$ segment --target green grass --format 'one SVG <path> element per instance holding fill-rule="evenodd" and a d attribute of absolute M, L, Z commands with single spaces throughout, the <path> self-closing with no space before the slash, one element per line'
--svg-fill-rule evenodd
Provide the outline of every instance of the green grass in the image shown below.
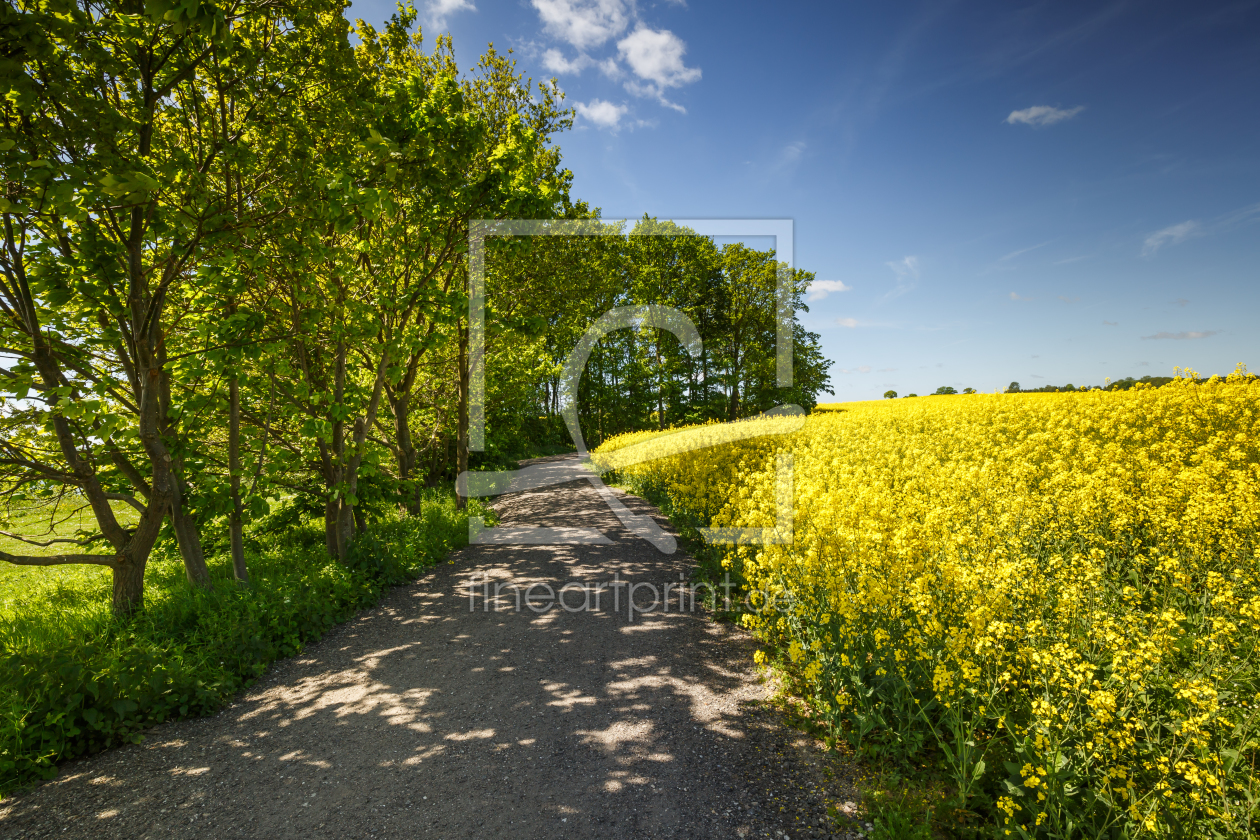
<path fill-rule="evenodd" d="M 58 761 L 140 739 L 144 728 L 164 720 L 211 713 L 260 675 L 273 659 L 292 655 L 361 608 L 374 604 L 386 587 L 409 580 L 467 541 L 467 514 L 485 513 L 474 501 L 467 512 L 457 512 L 451 493 L 434 491 L 425 497 L 419 517 L 389 517 L 362 534 L 345 565 L 326 557 L 322 522 L 310 522 L 269 532 L 264 522 L 248 534 L 246 551 L 253 587 L 244 591 L 232 581 L 230 557 L 219 552 L 208 559 L 215 587 L 207 592 L 188 586 L 178 554 L 170 544 L 157 549 L 146 570 L 145 609 L 129 619 L 117 620 L 110 611 L 111 578 L 108 569 L 84 566 L 22 568 L 0 563 L 0 794 L 40 778 L 52 777 Z"/>
<path fill-rule="evenodd" d="M 46 542 L 52 538 L 74 538 L 77 531 L 94 529 L 94 519 L 90 510 L 72 498 L 63 500 L 60 504 L 12 500 L 0 512 L 0 530 L 20 534 L 36 541 Z M 88 582 L 110 581 L 110 571 L 103 567 L 80 566 L 40 567 L 21 566 L 0 562 L 0 620 L 8 620 L 12 600 L 25 591 L 28 585 L 39 589 L 58 581 L 61 587 L 76 588 Z M 88 549 L 70 544 L 34 545 L 0 534 L 0 550 L 16 555 L 45 556 L 60 553 L 107 553 L 107 543 Z M 116 502 L 111 506 L 123 527 L 132 527 L 137 519 L 136 511 L 124 503 Z"/>

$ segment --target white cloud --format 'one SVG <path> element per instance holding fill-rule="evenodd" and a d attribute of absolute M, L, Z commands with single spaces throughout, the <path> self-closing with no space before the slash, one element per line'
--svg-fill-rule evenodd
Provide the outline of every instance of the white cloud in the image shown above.
<path fill-rule="evenodd" d="M 899 260 L 886 262 L 886 265 L 896 274 L 896 285 L 893 290 L 884 295 L 881 300 L 887 300 L 898 297 L 908 292 L 916 286 L 915 282 L 919 276 L 919 266 L 917 256 L 907 256 Z"/>
<path fill-rule="evenodd" d="M 587 103 L 576 103 L 576 109 L 581 117 L 594 123 L 601 128 L 618 129 L 621 118 L 628 112 L 628 107 L 596 98 Z"/>
<path fill-rule="evenodd" d="M 542 59 L 544 68 L 556 74 L 576 74 L 592 64 L 592 60 L 584 54 L 580 54 L 572 60 L 567 59 L 560 50 L 553 48 L 545 50 Z"/>
<path fill-rule="evenodd" d="M 1013 291 L 1010 294 L 1010 299 L 1013 301 L 1025 301 L 1032 300 L 1032 298 L 1020 296 L 1020 295 Z"/>
<path fill-rule="evenodd" d="M 630 20 L 630 10 L 625 0 L 530 0 L 548 32 L 580 50 L 586 50 L 600 45 L 624 31 Z M 449 3 L 454 0 L 442 0 Z"/>
<path fill-rule="evenodd" d="M 1218 335 L 1219 331 L 1211 330 L 1206 331 L 1183 331 L 1174 333 L 1172 332 L 1162 331 L 1152 335 L 1142 337 L 1143 340 L 1187 340 L 1200 339 Z"/>
<path fill-rule="evenodd" d="M 656 31 L 641 25 L 617 44 L 620 55 L 637 77 L 651 83 L 642 87 L 640 95 L 650 93 L 660 98 L 665 89 L 693 83 L 701 78 L 701 69 L 686 67 L 682 60 L 687 46 L 678 36 L 667 30 Z"/>
<path fill-rule="evenodd" d="M 476 11 L 475 5 L 467 0 L 429 0 L 425 7 L 425 18 L 431 27 L 438 30 L 447 29 L 447 17 L 457 12 L 466 11 Z"/>
<path fill-rule="evenodd" d="M 1115 322 L 1103 320 L 1103 325 L 1112 326 L 1118 326 L 1118 322 Z"/>
<path fill-rule="evenodd" d="M 1149 256 L 1164 246 L 1178 244 L 1193 237 L 1217 235 L 1230 232 L 1250 224 L 1260 222 L 1260 203 L 1255 203 L 1207 220 L 1201 223 L 1196 220 L 1188 220 L 1165 228 L 1155 232 L 1146 237 L 1142 251 L 1143 256 Z"/>
<path fill-rule="evenodd" d="M 607 77 L 615 81 L 620 79 L 624 74 L 623 70 L 617 62 L 615 58 L 610 57 L 598 63 L 600 71 Z"/>
<path fill-rule="evenodd" d="M 631 94 L 638 97 L 655 98 L 661 105 L 668 107 L 686 115 L 686 109 L 682 106 L 669 100 L 665 97 L 661 88 L 653 84 L 641 84 L 634 81 L 628 81 L 622 86 Z"/>
<path fill-rule="evenodd" d="M 1084 105 L 1069 109 L 1062 109 L 1044 105 L 1042 106 L 1033 106 L 1025 109 L 1012 111 L 1004 122 L 1011 124 L 1023 123 L 1035 127 L 1047 126 L 1073 117 L 1084 110 Z"/>
<path fill-rule="evenodd" d="M 836 292 L 842 292 L 852 290 L 842 281 L 835 281 L 827 280 L 815 281 L 810 284 L 807 301 L 823 300 L 829 293 Z"/>
<path fill-rule="evenodd" d="M 776 171 L 788 169 L 798 163 L 802 157 L 807 147 L 807 143 L 801 139 L 788 144 L 781 149 L 771 166 L 772 170 Z"/>
<path fill-rule="evenodd" d="M 899 279 L 907 278 L 916 280 L 919 276 L 918 258 L 914 256 L 907 256 L 898 261 L 891 261 L 886 264 L 892 269 Z"/>
<path fill-rule="evenodd" d="M 860 325 L 856 318 L 846 317 L 844 318 L 838 318 L 836 323 L 840 326 L 848 328 L 855 328 Z"/>
<path fill-rule="evenodd" d="M 1200 224 L 1193 219 L 1164 228 L 1150 235 L 1144 240 L 1143 255 L 1153 254 L 1165 245 L 1178 244 L 1199 233 L 1201 229 Z"/>

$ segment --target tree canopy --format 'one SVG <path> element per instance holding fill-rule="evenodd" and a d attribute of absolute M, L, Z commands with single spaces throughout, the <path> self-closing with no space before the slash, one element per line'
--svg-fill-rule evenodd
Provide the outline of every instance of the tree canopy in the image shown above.
<path fill-rule="evenodd" d="M 192 585 L 208 586 L 205 535 L 227 533 L 236 578 L 247 585 L 242 528 L 281 501 L 323 518 L 327 551 L 342 560 L 377 510 L 416 506 L 419 489 L 544 444 L 565 444 L 560 373 L 567 356 L 589 325 L 612 307 L 655 303 L 677 309 L 695 325 L 704 347 L 694 356 L 670 333 L 646 326 L 609 335 L 597 344 L 575 397 L 589 440 L 632 429 L 744 417 L 789 401 L 811 408 L 830 382 L 816 336 L 794 321 L 794 385 L 782 390 L 775 381 L 775 283 L 786 268 L 770 253 L 714 241 L 647 216 L 629 230 L 600 222 L 598 211 L 573 198 L 556 139 L 573 121 L 555 81 L 536 85 L 491 46 L 466 72 L 457 67 L 449 35 L 426 46 L 407 5 L 382 29 L 346 22 L 340 1 L 239 0 L 223 5 L 120 2 L 0 3 L 5 42 L 0 157 L 4 243 L 0 256 L 0 491 L 8 502 L 45 509 L 49 533 L 7 535 L 57 553 L 0 554 L 0 560 L 24 565 L 99 564 L 113 570 L 113 609 L 122 615 L 142 607 L 145 564 L 160 539 L 175 542 Z M 470 454 L 469 224 L 475 219 L 589 219 L 599 236 L 502 238 L 489 248 L 486 265 L 487 452 Z M 68 511 L 90 509 L 94 526 L 70 537 L 53 533 Z M 796 312 L 814 275 L 798 269 L 787 275 Z"/>

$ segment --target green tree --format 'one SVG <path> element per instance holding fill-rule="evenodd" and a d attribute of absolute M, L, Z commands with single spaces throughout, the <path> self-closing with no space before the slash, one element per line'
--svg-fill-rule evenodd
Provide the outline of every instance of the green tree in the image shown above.
<path fill-rule="evenodd" d="M 54 13 L 42 4 L 0 6 L 6 42 L 0 161 L 5 179 L 0 332 L 13 364 L 0 372 L 4 390 L 20 400 L 3 421 L 0 466 L 10 489 L 39 485 L 70 494 L 93 511 L 97 531 L 70 542 L 90 551 L 33 558 L 0 553 L 0 559 L 27 565 L 94 563 L 112 568 L 114 611 L 125 614 L 142 606 L 144 566 L 166 520 L 171 522 L 190 580 L 209 584 L 198 528 L 187 506 L 191 445 L 186 416 L 174 397 L 191 386 L 179 379 L 196 371 L 171 355 L 172 338 L 187 327 L 190 281 L 211 253 L 242 232 L 222 178 L 248 139 L 233 131 L 222 110 L 228 95 L 258 115 L 283 111 L 291 82 L 346 41 L 337 6 L 243 1 L 228 7 L 176 5 L 159 1 L 140 11 L 122 3 L 65 3 Z M 132 506 L 139 516 L 134 528 L 124 524 L 110 504 L 116 500 Z"/>
<path fill-rule="evenodd" d="M 892 390 L 887 390 L 889 391 L 884 392 L 883 397 L 886 399 L 895 399 L 898 395 L 896 391 Z"/>

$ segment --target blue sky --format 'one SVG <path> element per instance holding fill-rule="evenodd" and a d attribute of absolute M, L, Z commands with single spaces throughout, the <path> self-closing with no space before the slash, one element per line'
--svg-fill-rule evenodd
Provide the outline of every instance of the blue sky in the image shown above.
<path fill-rule="evenodd" d="M 794 218 L 796 263 L 826 282 L 802 320 L 822 337 L 838 400 L 873 398 L 888 389 L 923 394 L 943 384 L 991 391 L 1007 384 L 1100 384 L 1104 377 L 1170 375 L 1175 365 L 1224 374 L 1242 361 L 1260 370 L 1260 105 L 1260 3 L 1176 4 L 849 3 L 767 4 L 609 0 L 432 0 L 419 8 L 426 33 L 450 30 L 463 67 L 490 43 L 513 50 L 521 68 L 538 80 L 555 75 L 579 114 L 574 130 L 558 138 L 577 196 L 611 216 Z M 382 22 L 393 5 L 358 0 L 350 14 Z"/>

